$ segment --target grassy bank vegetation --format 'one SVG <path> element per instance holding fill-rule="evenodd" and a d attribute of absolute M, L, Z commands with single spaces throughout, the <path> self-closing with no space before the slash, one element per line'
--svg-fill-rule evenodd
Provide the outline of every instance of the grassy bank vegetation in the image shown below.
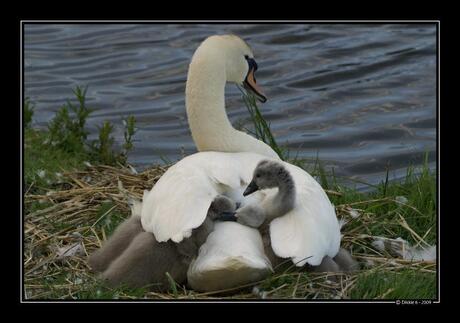
<path fill-rule="evenodd" d="M 139 173 L 128 164 L 127 158 L 135 131 L 134 117 L 125 118 L 125 141 L 120 150 L 115 150 L 111 133 L 114 127 L 106 122 L 100 126 L 98 139 L 92 142 L 87 141 L 86 120 L 91 111 L 85 100 L 85 89 L 77 88 L 74 92 L 77 104 L 66 102 L 44 131 L 31 128 L 34 110 L 32 102 L 26 101 L 24 107 L 24 290 L 26 299 L 195 299 L 228 298 L 251 299 L 257 298 L 348 299 L 430 299 L 436 297 L 436 264 L 431 256 L 436 240 L 436 180 L 426 163 L 420 167 L 408 167 L 406 179 L 399 182 L 389 182 L 388 177 L 371 193 L 361 193 L 352 188 L 343 186 L 317 162 L 313 167 L 290 155 L 288 151 L 277 144 L 252 97 L 243 96 L 254 125 L 252 133 L 272 146 L 282 158 L 305 168 L 316 176 L 326 190 L 342 223 L 342 246 L 350 251 L 360 263 L 361 269 L 353 274 L 342 274 L 336 282 L 325 274 L 313 273 L 287 265 L 262 281 L 230 290 L 210 293 L 198 293 L 172 282 L 170 292 L 161 294 L 142 289 L 110 289 L 102 285 L 88 269 L 87 256 L 100 246 L 121 221 L 130 216 L 129 197 L 141 198 L 144 189 L 150 189 L 170 165 L 156 165 Z"/>

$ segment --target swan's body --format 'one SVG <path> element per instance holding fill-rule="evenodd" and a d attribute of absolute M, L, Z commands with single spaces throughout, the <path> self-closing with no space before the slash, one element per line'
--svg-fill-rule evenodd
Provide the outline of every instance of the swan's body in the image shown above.
<path fill-rule="evenodd" d="M 203 223 L 210 205 L 215 196 L 229 192 L 243 192 L 251 181 L 253 171 L 259 162 L 268 157 L 251 153 L 233 153 L 203 152 L 188 156 L 169 168 L 152 189 L 143 202 L 142 215 L 142 224 L 145 231 L 153 232 L 157 240 L 162 242 L 170 239 L 177 243 L 190 236 L 192 230 Z M 334 209 L 320 185 L 308 173 L 296 166 L 282 161 L 278 161 L 288 170 L 295 181 L 296 199 L 294 208 L 283 216 L 273 220 L 270 225 L 271 239 L 274 251 L 280 258 L 291 258 L 299 267 L 307 263 L 318 266 L 325 255 L 333 257 L 338 252 L 340 241 L 340 230 Z M 250 198 L 261 200 L 269 198 L 277 192 L 277 189 L 255 192 Z M 241 193 L 243 205 L 245 200 Z M 231 243 L 226 243 L 231 249 Z"/>
<path fill-rule="evenodd" d="M 268 157 L 251 153 L 230 153 L 204 152 L 188 156 L 170 168 L 159 180 L 143 202 L 142 215 L 142 224 L 146 231 L 153 232 L 158 241 L 172 241 L 179 242 L 188 237 L 194 228 L 203 222 L 210 204 L 215 195 L 231 192 L 243 192 L 251 180 L 252 171 L 261 160 Z M 334 209 L 321 187 L 311 176 L 301 169 L 288 163 L 281 162 L 295 179 L 296 198 L 295 207 L 284 216 L 274 219 L 270 224 L 271 245 L 275 254 L 282 258 L 290 258 L 299 267 L 307 262 L 311 265 L 315 266 L 320 264 L 324 256 L 334 257 L 338 253 L 340 242 L 340 232 Z M 249 271 L 253 277 L 259 277 L 270 270 L 269 264 L 266 260 L 259 232 L 254 229 L 249 230 L 239 223 L 219 223 L 201 248 L 197 259 L 188 271 L 189 281 L 194 281 L 196 290 L 210 290 L 210 282 L 222 281 L 218 287 L 234 286 L 229 277 L 228 271 L 239 271 L 234 276 L 244 280 Z M 275 189 L 271 192 L 257 192 L 252 195 L 260 201 L 269 197 L 264 194 L 277 194 Z M 253 263 L 262 264 L 255 267 Z M 233 241 L 244 242 L 236 244 Z M 222 269 L 220 273 L 216 268 Z"/>
<path fill-rule="evenodd" d="M 193 229 L 201 225 L 206 217 L 206 213 L 214 197 L 219 194 L 227 195 L 244 203 L 242 193 L 251 179 L 253 170 L 262 159 L 280 160 L 276 153 L 266 144 L 233 128 L 225 113 L 225 82 L 242 84 L 245 77 L 254 89 L 253 69 L 247 66 L 253 55 L 249 48 L 240 38 L 233 36 L 212 36 L 203 42 L 194 54 L 189 70 L 186 89 L 186 103 L 188 119 L 194 141 L 200 153 L 188 156 L 169 168 L 145 198 L 142 207 L 142 225 L 145 230 L 153 233 L 158 241 L 172 240 L 177 243 L 190 236 Z M 321 186 L 304 170 L 285 162 L 281 162 L 295 179 L 296 201 L 294 208 L 283 216 L 275 219 L 269 224 L 272 249 L 278 257 L 289 258 L 299 267 L 307 263 L 319 266 L 324 256 L 334 257 L 340 248 L 340 230 L 334 209 Z M 235 284 L 260 278 L 271 269 L 264 254 L 259 231 L 234 223 L 219 223 L 201 248 L 198 257 L 188 270 L 188 278 L 197 290 L 210 290 L 235 286 Z M 261 200 L 276 192 L 276 188 L 266 192 L 259 192 L 250 198 Z"/>

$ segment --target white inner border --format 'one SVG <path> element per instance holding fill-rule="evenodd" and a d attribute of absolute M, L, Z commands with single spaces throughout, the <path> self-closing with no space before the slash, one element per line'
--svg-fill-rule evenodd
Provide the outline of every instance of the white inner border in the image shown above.
<path fill-rule="evenodd" d="M 19 127 L 21 127 L 20 138 L 21 145 L 20 150 L 21 165 L 20 170 L 21 179 L 23 176 L 23 123 L 22 119 L 23 115 L 23 29 L 25 23 L 41 23 L 45 24 L 70 23 L 86 23 L 90 22 L 99 23 L 150 23 L 154 24 L 167 23 L 175 24 L 187 22 L 199 24 L 200 23 L 244 23 L 248 24 L 269 23 L 289 23 L 293 24 L 306 23 L 386 23 L 390 24 L 401 23 L 437 23 L 437 88 L 437 140 L 436 144 L 437 152 L 437 222 L 437 253 L 436 257 L 437 265 L 437 275 L 438 279 L 437 284 L 438 300 L 431 303 L 440 303 L 441 300 L 440 295 L 441 288 L 440 279 L 440 270 L 441 266 L 440 257 L 440 190 L 440 117 L 440 40 L 440 20 L 20 20 L 20 104 L 21 110 Z M 237 300 L 227 301 L 226 299 L 218 300 L 182 300 L 178 301 L 172 300 L 165 301 L 147 300 L 132 300 L 128 301 L 120 300 L 95 301 L 77 300 L 70 300 L 66 301 L 54 300 L 47 301 L 35 300 L 23 300 L 24 291 L 23 276 L 23 232 L 24 228 L 23 199 L 23 180 L 20 184 L 21 204 L 21 214 L 20 243 L 21 256 L 20 259 L 20 303 L 171 303 L 277 303 L 297 303 L 301 304 L 305 302 L 318 303 L 389 303 L 398 304 L 397 301 L 390 300 L 386 301 L 376 300 L 377 301 L 345 300 L 336 301 L 332 300 L 323 301 L 319 300 L 292 301 L 288 300 L 278 300 L 274 301 L 266 300 Z"/>

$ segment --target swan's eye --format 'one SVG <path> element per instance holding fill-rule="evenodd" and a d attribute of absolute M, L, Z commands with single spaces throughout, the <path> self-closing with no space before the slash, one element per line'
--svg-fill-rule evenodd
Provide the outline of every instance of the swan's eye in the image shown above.
<path fill-rule="evenodd" d="M 249 58 L 249 56 L 247 55 L 245 55 L 245 59 L 247 60 L 249 67 L 249 68 L 253 68 L 254 71 L 257 71 L 258 67 L 258 66 L 255 60 L 253 59 L 255 58 Z"/>
<path fill-rule="evenodd" d="M 260 178 L 262 176 L 260 174 L 256 174 L 256 178 Z"/>
<path fill-rule="evenodd" d="M 253 58 L 248 58 L 247 60 L 250 70 L 251 68 L 255 71 L 257 71 L 258 67 L 257 63 L 255 61 Z"/>

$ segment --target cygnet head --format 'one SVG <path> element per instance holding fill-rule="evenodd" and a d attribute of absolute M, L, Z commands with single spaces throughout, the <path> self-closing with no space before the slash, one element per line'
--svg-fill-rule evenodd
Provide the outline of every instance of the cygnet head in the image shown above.
<path fill-rule="evenodd" d="M 251 182 L 248 186 L 243 194 L 245 196 L 250 194 L 260 189 L 263 189 L 277 187 L 284 182 L 288 183 L 292 183 L 292 178 L 289 173 L 282 164 L 276 161 L 263 160 L 258 163 L 253 173 L 253 177 Z"/>
<path fill-rule="evenodd" d="M 234 35 L 215 35 L 209 37 L 203 41 L 196 51 L 192 59 L 192 63 L 199 62 L 204 65 L 221 65 L 220 68 L 225 69 L 226 81 L 231 83 L 235 83 L 244 87 L 255 95 L 259 101 L 264 102 L 267 100 L 260 87 L 258 86 L 254 75 L 258 68 L 258 66 L 254 58 L 254 54 L 248 44 L 239 37 Z"/>
<path fill-rule="evenodd" d="M 216 219 L 221 218 L 222 214 L 231 213 L 235 211 L 236 209 L 236 205 L 234 201 L 227 197 L 223 195 L 219 195 L 215 197 L 208 210 L 208 214 L 206 215 L 212 219 Z"/>

